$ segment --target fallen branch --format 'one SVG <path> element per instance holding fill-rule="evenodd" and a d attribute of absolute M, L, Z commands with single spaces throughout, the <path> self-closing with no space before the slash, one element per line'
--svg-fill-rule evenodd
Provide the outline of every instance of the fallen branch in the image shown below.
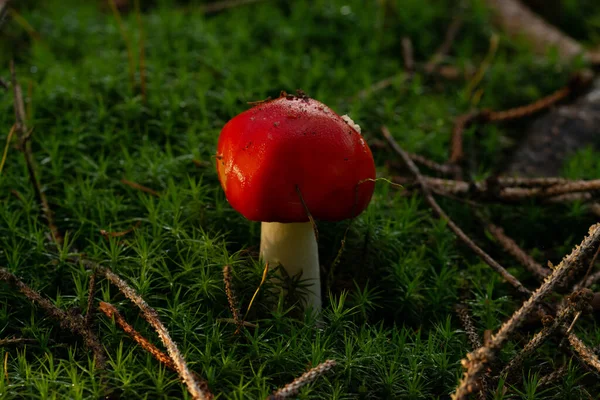
<path fill-rule="evenodd" d="M 53 239 L 57 245 L 62 244 L 63 239 L 54 221 L 54 217 L 46 197 L 37 178 L 35 171 L 35 162 L 29 141 L 31 136 L 31 131 L 27 130 L 25 110 L 21 88 L 16 79 L 16 73 L 13 61 L 11 59 L 10 66 L 14 98 L 15 124 L 15 130 L 17 134 L 19 150 L 23 153 L 25 160 L 30 180 L 32 184 L 37 201 L 41 208 L 42 216 L 46 221 L 51 233 Z"/>
<path fill-rule="evenodd" d="M 593 80 L 593 75 L 588 71 L 582 71 L 573 75 L 573 76 L 565 87 L 559 89 L 553 93 L 530 104 L 502 111 L 493 111 L 488 109 L 479 111 L 474 111 L 458 116 L 455 120 L 451 138 L 451 153 L 449 158 L 449 162 L 455 164 L 459 163 L 464 158 L 463 141 L 463 132 L 470 126 L 475 123 L 497 123 L 515 120 L 533 115 L 547 109 L 570 96 L 581 91 L 590 86 Z"/>
<path fill-rule="evenodd" d="M 99 309 L 102 312 L 109 318 L 113 318 L 119 327 L 137 343 L 141 347 L 149 353 L 158 361 L 174 372 L 178 372 L 176 365 L 170 357 L 159 349 L 133 328 L 112 304 L 104 302 L 100 302 Z M 213 396 L 210 392 L 207 383 L 192 372 L 198 381 L 199 386 L 201 386 L 209 400 L 213 398 Z"/>
<path fill-rule="evenodd" d="M 145 301 L 137 292 L 118 276 L 112 272 L 109 268 L 98 265 L 87 260 L 81 260 L 91 269 L 96 269 L 97 272 L 103 275 L 112 283 L 119 288 L 120 291 L 142 311 L 142 315 L 155 330 L 161 340 L 174 364 L 177 371 L 183 382 L 185 383 L 192 398 L 202 400 L 212 398 L 212 394 L 197 380 L 195 375 L 190 371 L 183 357 L 176 344 L 172 339 L 167 329 L 161 322 L 157 312 L 145 302 Z"/>
<path fill-rule="evenodd" d="M 328 360 L 311 369 L 290 383 L 275 392 L 266 399 L 271 400 L 281 400 L 289 398 L 296 395 L 302 387 L 314 381 L 337 365 L 335 360 Z"/>
<path fill-rule="evenodd" d="M 4 268 L 0 268 L 0 280 L 4 281 L 14 286 L 33 303 L 38 305 L 45 311 L 47 315 L 59 322 L 60 326 L 64 329 L 72 332 L 77 335 L 81 336 L 86 346 L 93 352 L 98 368 L 103 369 L 106 362 L 106 357 L 102 345 L 94 332 L 86 326 L 83 319 L 79 316 L 72 315 L 58 308 L 49 300 L 23 282 L 16 276 Z"/>
<path fill-rule="evenodd" d="M 486 228 L 502 246 L 505 250 L 530 271 L 538 280 L 542 281 L 552 272 L 547 268 L 545 268 L 519 247 L 516 242 L 505 234 L 503 229 L 491 223 L 486 223 Z"/>
<path fill-rule="evenodd" d="M 130 181 L 126 179 L 121 179 L 121 183 L 122 183 L 140 191 L 147 193 L 156 197 L 160 197 L 160 193 L 156 191 L 145 186 L 139 184 L 135 182 Z"/>
<path fill-rule="evenodd" d="M 560 329 L 566 324 L 567 320 L 572 318 L 575 312 L 580 312 L 585 305 L 589 305 L 589 301 L 591 298 L 591 293 L 589 290 L 584 293 L 577 292 L 570 296 L 568 301 L 569 305 L 561 309 L 555 319 L 547 315 L 546 324 L 525 346 L 522 351 L 515 356 L 503 369 L 500 373 L 500 376 L 505 376 L 508 381 L 511 377 L 522 364 L 525 359 L 533 354 L 533 352 L 537 349 L 552 335 Z M 584 297 L 586 301 L 579 301 Z"/>
<path fill-rule="evenodd" d="M 450 229 L 489 266 L 497 272 L 519 292 L 522 296 L 528 296 L 531 292 L 526 288 L 511 274 L 502 266 L 472 241 L 450 218 L 441 208 L 437 203 L 433 197 L 427 183 L 421 174 L 418 168 L 403 149 L 398 144 L 391 135 L 387 127 L 383 126 L 381 130 L 384 136 L 388 141 L 392 147 L 401 157 L 419 184 L 427 202 L 439 217 L 445 221 Z"/>
<path fill-rule="evenodd" d="M 468 398 L 468 395 L 474 391 L 478 381 L 488 365 L 513 332 L 522 324 L 526 316 L 537 307 L 540 301 L 551 292 L 566 278 L 571 271 L 581 264 L 583 260 L 591 258 L 600 242 L 600 224 L 591 226 L 588 235 L 581 244 L 573 249 L 572 253 L 565 257 L 546 280 L 512 316 L 508 321 L 504 323 L 497 333 L 493 336 L 488 344 L 468 354 L 462 362 L 466 370 L 463 378 L 452 397 L 455 400 Z"/>
<path fill-rule="evenodd" d="M 524 36 L 534 45 L 534 49 L 540 53 L 547 53 L 550 48 L 556 48 L 560 55 L 561 60 L 569 61 L 578 56 L 581 55 L 594 61 L 595 56 L 587 51 L 576 41 L 545 21 L 520 2 L 516 0 L 486 0 L 487 5 L 494 10 L 497 16 L 500 25 L 510 36 Z"/>
<path fill-rule="evenodd" d="M 232 284 L 231 269 L 229 265 L 226 265 L 223 269 L 223 278 L 225 287 L 225 291 L 233 318 L 234 322 L 237 326 L 235 333 L 239 333 L 241 327 L 243 322 L 240 316 L 239 312 L 237 299 L 233 290 Z"/>

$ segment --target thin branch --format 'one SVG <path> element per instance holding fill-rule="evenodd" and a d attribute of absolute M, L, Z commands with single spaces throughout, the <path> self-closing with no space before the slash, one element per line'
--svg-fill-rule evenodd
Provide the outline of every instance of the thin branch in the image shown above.
<path fill-rule="evenodd" d="M 596 354 L 583 342 L 575 335 L 571 334 L 568 338 L 569 342 L 575 351 L 582 360 L 589 366 L 595 369 L 596 373 L 600 373 L 600 360 Z"/>
<path fill-rule="evenodd" d="M 156 191 L 145 186 L 139 184 L 135 182 L 130 181 L 126 179 L 121 179 L 121 183 L 122 183 L 140 191 L 147 193 L 156 197 L 160 197 L 160 193 Z"/>
<path fill-rule="evenodd" d="M 141 347 L 153 356 L 158 361 L 174 372 L 178 372 L 176 365 L 170 357 L 159 349 L 132 327 L 112 304 L 100 301 L 99 310 L 105 314 L 109 318 L 113 318 L 119 327 L 137 343 Z M 209 400 L 213 398 L 213 396 L 210 392 L 207 383 L 192 372 L 198 381 L 199 386 L 201 386 L 206 394 Z"/>
<path fill-rule="evenodd" d="M 497 351 L 501 348 L 511 335 L 523 322 L 528 314 L 536 308 L 541 300 L 563 282 L 570 272 L 578 266 L 585 260 L 591 258 L 600 242 L 600 223 L 590 227 L 589 233 L 580 246 L 575 247 L 570 255 L 565 257 L 544 282 L 512 316 L 508 321 L 504 323 L 497 333 L 493 336 L 488 344 L 468 354 L 466 359 L 462 362 L 467 371 L 452 397 L 454 400 L 465 399 L 476 388 L 476 384 L 486 367 L 494 357 Z"/>
<path fill-rule="evenodd" d="M 534 351 L 540 347 L 548 338 L 565 325 L 568 319 L 572 319 L 573 315 L 580 307 L 575 303 L 570 302 L 568 306 L 561 309 L 556 317 L 551 322 L 546 324 L 525 346 L 522 351 L 515 356 L 503 369 L 500 373 L 500 376 L 505 376 L 509 380 L 511 377 L 522 364 L 525 359 L 532 355 Z M 548 318 L 552 318 L 549 315 Z"/>
<path fill-rule="evenodd" d="M 157 312 L 145 302 L 145 300 L 131 287 L 127 283 L 108 268 L 98 265 L 87 260 L 81 260 L 92 269 L 95 267 L 97 271 L 103 275 L 112 283 L 119 288 L 120 291 L 142 311 L 142 315 L 156 331 L 176 367 L 177 371 L 184 383 L 185 383 L 192 398 L 202 400 L 211 398 L 212 394 L 205 389 L 197 380 L 195 375 L 191 373 L 183 357 L 176 344 L 172 339 L 168 331 L 161 321 Z"/>
<path fill-rule="evenodd" d="M 524 251 L 521 248 L 513 239 L 507 236 L 502 228 L 491 223 L 486 223 L 486 228 L 502 246 L 502 247 L 533 274 L 537 277 L 538 280 L 542 281 L 552 272 L 547 268 L 545 268 Z"/>
<path fill-rule="evenodd" d="M 63 329 L 68 330 L 82 337 L 85 344 L 93 353 L 98 367 L 102 370 L 105 366 L 106 358 L 102 345 L 94 332 L 84 325 L 84 321 L 81 317 L 72 315 L 58 308 L 49 300 L 23 282 L 16 276 L 4 268 L 0 268 L 0 280 L 4 281 L 14 286 L 32 302 L 40 307 L 52 318 L 58 321 Z"/>
<path fill-rule="evenodd" d="M 455 307 L 455 310 L 461 321 L 463 328 L 465 331 L 473 350 L 482 346 L 482 342 L 478 334 L 474 325 L 471 317 L 469 314 L 467 305 L 460 304 Z"/>
<path fill-rule="evenodd" d="M 426 182 L 423 178 L 418 168 L 403 149 L 398 144 L 391 135 L 388 129 L 384 126 L 382 130 L 383 135 L 388 141 L 394 150 L 399 154 L 414 176 L 421 187 L 424 196 L 427 202 L 439 217 L 445 221 L 450 229 L 489 266 L 497 272 L 517 290 L 522 296 L 528 296 L 531 292 L 526 288 L 511 274 L 502 266 L 472 241 L 450 218 L 440 207 L 433 197 L 429 188 Z"/>
<path fill-rule="evenodd" d="M 92 326 L 94 314 L 94 300 L 96 288 L 96 273 L 95 269 L 92 269 L 89 281 L 88 294 L 87 311 L 85 317 L 85 325 L 89 330 Z"/>
<path fill-rule="evenodd" d="M 114 0 L 108 0 L 108 2 L 114 17 L 117 23 L 118 28 L 126 47 L 128 59 L 128 68 L 131 90 L 135 90 L 135 64 L 133 54 L 133 48 L 130 39 L 128 35 L 121 17 L 120 11 L 116 5 Z"/>
<path fill-rule="evenodd" d="M 45 219 L 50 230 L 53 239 L 57 245 L 62 244 L 63 238 L 54 221 L 54 217 L 46 197 L 37 178 L 35 171 L 35 162 L 29 141 L 31 133 L 27 128 L 25 110 L 21 88 L 17 81 L 14 63 L 11 59 L 10 66 L 14 98 L 15 123 L 17 136 L 19 142 L 18 146 L 24 156 L 30 180 L 32 184 L 37 201 L 41 208 L 42 215 Z"/>
<path fill-rule="evenodd" d="M 225 291 L 233 318 L 234 321 L 237 326 L 235 333 L 238 334 L 242 325 L 242 318 L 240 317 L 237 299 L 233 290 L 232 283 L 231 269 L 229 265 L 226 265 L 223 269 L 223 278 L 225 287 Z"/>
<path fill-rule="evenodd" d="M 0 339 L 0 347 L 2 347 L 12 345 L 17 345 L 17 346 L 30 343 L 36 343 L 38 342 L 34 339 L 26 338 L 2 338 L 4 339 Z"/>
<path fill-rule="evenodd" d="M 495 11 L 499 23 L 508 34 L 514 36 L 525 36 L 534 45 L 534 49 L 540 53 L 547 53 L 550 48 L 555 47 L 559 52 L 561 60 L 570 60 L 579 55 L 586 53 L 583 47 L 576 41 L 545 21 L 520 2 L 516 0 L 486 0 L 487 5 Z"/>
<path fill-rule="evenodd" d="M 449 25 L 445 35 L 444 41 L 442 43 L 431 58 L 427 63 L 424 68 L 427 73 L 433 73 L 446 56 L 450 53 L 452 47 L 459 32 L 463 25 L 463 18 L 459 16 L 456 16 Z"/>
<path fill-rule="evenodd" d="M 314 381 L 337 365 L 335 360 L 327 360 L 311 369 L 290 383 L 281 388 L 268 397 L 268 400 L 283 400 L 296 395 L 302 387 Z"/>
<path fill-rule="evenodd" d="M 403 58 L 405 70 L 407 73 L 412 74 L 414 73 L 415 67 L 414 52 L 412 42 L 409 37 L 403 37 L 401 41 Z"/>

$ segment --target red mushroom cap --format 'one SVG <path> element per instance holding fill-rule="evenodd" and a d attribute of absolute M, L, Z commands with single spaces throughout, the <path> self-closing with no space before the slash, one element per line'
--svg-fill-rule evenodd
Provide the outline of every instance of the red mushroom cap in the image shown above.
<path fill-rule="evenodd" d="M 375 179 L 375 167 L 372 154 L 366 142 L 357 130 L 324 104 L 304 96 L 283 95 L 277 99 L 261 103 L 231 119 L 222 129 L 217 146 L 217 172 L 229 204 L 249 220 L 271 222 L 308 222 L 307 208 L 316 219 L 336 221 L 356 216 L 366 208 L 374 192 L 374 182 L 365 179 Z M 303 205 L 298 190 L 307 207 Z"/>

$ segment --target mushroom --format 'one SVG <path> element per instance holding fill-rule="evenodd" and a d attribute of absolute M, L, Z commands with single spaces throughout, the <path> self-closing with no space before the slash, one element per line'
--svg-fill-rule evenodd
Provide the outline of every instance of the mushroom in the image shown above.
<path fill-rule="evenodd" d="M 316 233 L 311 216 L 318 220 L 337 221 L 355 217 L 367 207 L 374 190 L 375 167 L 372 154 L 357 125 L 347 116 L 341 117 L 325 105 L 299 92 L 297 97 L 283 92 L 279 98 L 261 102 L 230 120 L 221 131 L 217 148 L 217 170 L 220 182 L 230 205 L 249 220 L 262 222 L 260 256 L 271 268 L 281 265 L 290 277 L 301 273 L 301 280 L 308 292 L 304 306 L 320 312 L 321 305 L 320 271 Z"/>

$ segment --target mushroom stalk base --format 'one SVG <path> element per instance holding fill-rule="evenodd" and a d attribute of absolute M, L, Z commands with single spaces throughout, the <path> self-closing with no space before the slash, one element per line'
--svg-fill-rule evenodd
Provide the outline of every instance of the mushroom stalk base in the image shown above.
<path fill-rule="evenodd" d="M 318 255 L 318 249 L 314 231 L 311 223 L 290 223 L 262 222 L 261 229 L 261 241 L 260 254 L 263 262 L 269 262 L 270 268 L 276 268 L 280 263 L 291 278 L 301 272 L 302 290 L 307 292 L 304 304 L 317 312 L 321 310 L 321 300 L 320 271 Z"/>

